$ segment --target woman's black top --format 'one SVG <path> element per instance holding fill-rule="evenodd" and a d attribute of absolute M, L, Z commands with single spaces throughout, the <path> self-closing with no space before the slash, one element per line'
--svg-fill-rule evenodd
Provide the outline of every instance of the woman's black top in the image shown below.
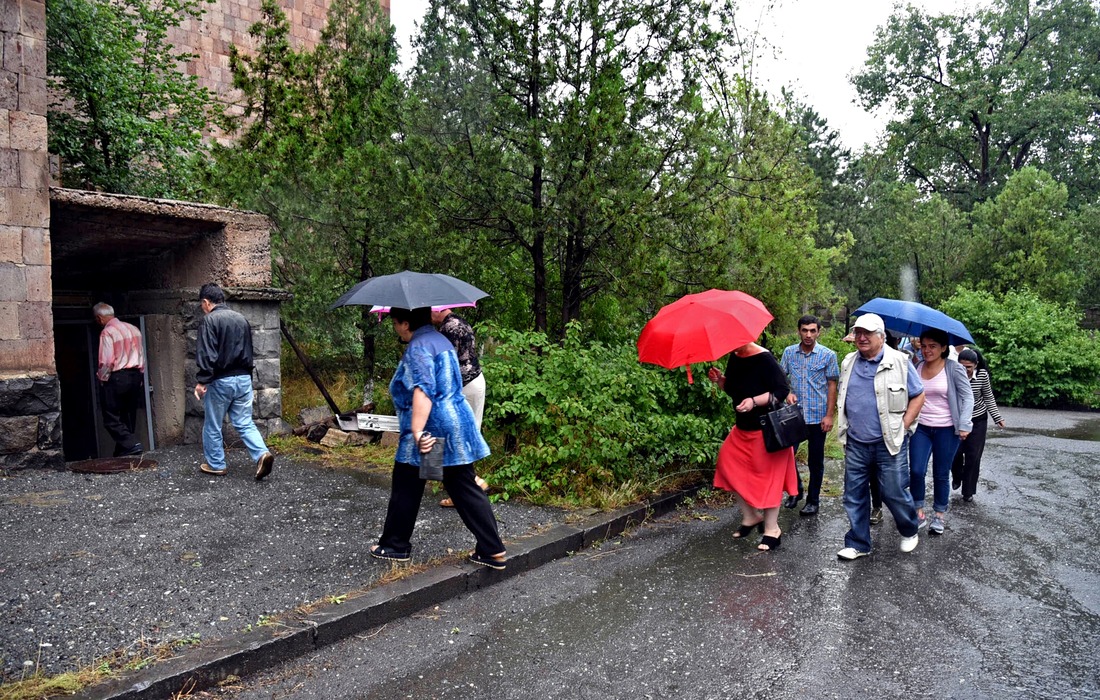
<path fill-rule="evenodd" d="M 766 351 L 745 358 L 739 357 L 734 353 L 730 354 L 725 373 L 725 383 L 724 390 L 732 399 L 735 406 L 746 398 L 759 395 L 770 391 L 778 402 L 784 401 L 790 392 L 786 378 L 774 356 Z M 739 430 L 752 431 L 762 429 L 760 418 L 771 410 L 766 403 L 748 412 L 736 414 L 735 425 Z"/>

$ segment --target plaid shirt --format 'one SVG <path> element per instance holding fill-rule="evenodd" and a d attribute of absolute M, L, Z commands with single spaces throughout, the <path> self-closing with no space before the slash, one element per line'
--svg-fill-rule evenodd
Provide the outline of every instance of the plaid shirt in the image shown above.
<path fill-rule="evenodd" d="M 113 318 L 102 328 L 99 346 L 99 356 L 97 376 L 101 381 L 106 382 L 112 372 L 130 368 L 144 369 L 144 361 L 141 332 L 131 324 Z"/>
<path fill-rule="evenodd" d="M 836 352 L 816 343 L 811 353 L 803 353 L 800 348 L 800 344 L 794 344 L 784 350 L 780 363 L 781 368 L 788 378 L 792 391 L 797 395 L 799 404 L 802 406 L 806 423 L 811 425 L 820 424 L 827 413 L 828 380 L 837 381 L 839 378 L 839 369 Z"/>

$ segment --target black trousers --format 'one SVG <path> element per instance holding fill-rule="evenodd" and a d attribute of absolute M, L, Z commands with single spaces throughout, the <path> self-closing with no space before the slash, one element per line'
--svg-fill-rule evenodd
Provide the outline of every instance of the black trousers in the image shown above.
<path fill-rule="evenodd" d="M 140 370 L 134 368 L 114 371 L 103 385 L 103 394 L 102 411 L 105 428 L 116 443 L 114 455 L 118 456 L 133 449 L 137 442 L 135 434 L 137 413 L 144 401 L 143 376 Z"/>
<path fill-rule="evenodd" d="M 499 536 L 494 515 L 488 497 L 476 484 L 473 464 L 444 467 L 443 483 L 463 523 L 476 538 L 476 552 L 486 557 L 503 553 L 505 548 Z M 405 463 L 395 462 L 392 475 L 392 488 L 383 532 L 379 542 L 379 546 L 399 552 L 411 552 L 411 538 L 421 503 L 426 481 L 419 478 L 419 468 Z"/>
<path fill-rule="evenodd" d="M 825 445 L 827 434 L 821 430 L 820 424 L 807 424 L 807 438 L 808 456 L 807 460 L 809 476 L 808 488 L 805 492 L 807 504 L 819 505 L 820 491 L 823 482 Z M 798 479 L 800 496 L 804 493 L 802 480 L 800 473 Z M 801 443 L 794 447 L 796 454 Z"/>
<path fill-rule="evenodd" d="M 979 477 L 980 465 L 986 441 L 988 429 L 988 414 L 973 420 L 973 429 L 966 439 L 962 440 L 954 458 L 951 471 L 953 480 L 961 481 L 963 498 L 975 495 Z"/>

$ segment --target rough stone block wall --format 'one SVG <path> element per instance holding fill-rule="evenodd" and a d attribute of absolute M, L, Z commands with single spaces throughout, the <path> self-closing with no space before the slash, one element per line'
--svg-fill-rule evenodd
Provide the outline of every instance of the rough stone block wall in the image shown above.
<path fill-rule="evenodd" d="M 49 227 L 50 221 L 46 113 L 46 17 L 44 0 L 3 0 L 0 4 L 0 318 L 0 469 L 40 466 L 62 467 L 59 389 L 54 359 Z"/>
<path fill-rule="evenodd" d="M 61 468 L 64 464 L 61 448 L 61 422 L 59 386 L 56 375 L 44 375 L 0 378 L 0 470 L 40 467 Z"/>
<path fill-rule="evenodd" d="M 215 0 L 199 20 L 188 20 L 170 34 L 168 39 L 183 52 L 198 56 L 184 67 L 187 73 L 198 77 L 200 84 L 213 92 L 218 100 L 229 107 L 231 113 L 240 114 L 240 94 L 234 87 L 229 61 L 230 47 L 235 46 L 246 54 L 255 51 L 255 42 L 248 32 L 250 26 L 261 19 L 261 0 Z M 280 5 L 286 14 L 291 27 L 291 45 L 298 50 L 316 47 L 327 22 L 327 15 L 331 0 L 280 0 Z M 390 0 L 380 0 L 381 8 L 389 15 Z"/>

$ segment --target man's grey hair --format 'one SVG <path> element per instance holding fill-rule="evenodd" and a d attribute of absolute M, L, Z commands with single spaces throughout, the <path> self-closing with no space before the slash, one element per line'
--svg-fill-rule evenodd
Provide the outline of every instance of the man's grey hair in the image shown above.
<path fill-rule="evenodd" d="M 113 307 L 108 304 L 100 302 L 93 306 L 93 310 L 96 315 L 102 317 L 115 317 L 115 312 Z"/>

